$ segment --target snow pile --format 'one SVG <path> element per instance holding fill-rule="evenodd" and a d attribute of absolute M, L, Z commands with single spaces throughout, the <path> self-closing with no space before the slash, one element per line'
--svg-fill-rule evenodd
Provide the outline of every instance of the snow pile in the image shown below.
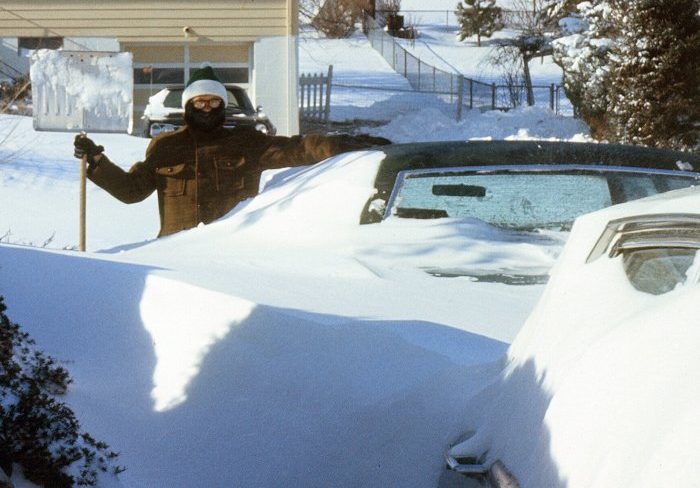
<path fill-rule="evenodd" d="M 700 331 L 697 326 L 697 304 L 700 297 L 700 285 L 691 282 L 659 297 L 637 291 L 628 282 L 620 259 L 601 258 L 586 265 L 586 258 L 609 220 L 629 215 L 674 212 L 700 213 L 700 191 L 690 188 L 595 212 L 578 220 L 542 298 L 507 353 L 509 361 L 499 381 L 472 403 L 468 411 L 469 425 L 476 428 L 476 435 L 452 449 L 454 454 L 487 454 L 489 460 L 502 459 L 524 487 L 612 487 L 699 486 L 700 478 L 694 454 L 699 451 L 697 407 L 700 402 L 700 371 L 697 366 Z"/>
<path fill-rule="evenodd" d="M 99 131 L 127 132 L 131 116 L 133 86 L 132 53 L 93 54 L 42 49 L 32 52 L 30 73 L 37 126 L 45 130 L 51 129 L 56 130 L 88 129 Z"/>
<path fill-rule="evenodd" d="M 390 123 L 376 130 L 379 134 L 396 142 L 411 142 L 447 140 L 568 140 L 581 142 L 592 141 L 587 126 L 580 120 L 553 114 L 550 110 L 539 107 L 524 107 L 506 112 L 496 111 L 481 112 L 476 110 L 465 111 L 463 120 L 456 122 L 454 114 L 434 108 L 427 108 L 395 117 Z"/>
<path fill-rule="evenodd" d="M 86 428 L 121 452 L 120 462 L 129 469 L 119 476 L 125 486 L 230 486 L 232 482 L 245 486 L 326 486 L 330 484 L 373 486 L 427 486 L 434 482 L 443 464 L 438 454 L 461 429 L 464 400 L 483 387 L 496 371 L 490 364 L 503 354 L 505 343 L 460 328 L 512 335 L 539 291 L 537 286 L 512 291 L 503 285 L 478 286 L 465 280 L 440 280 L 421 273 L 386 273 L 382 279 L 351 258 L 336 257 L 331 249 L 304 252 L 280 244 L 253 242 L 257 252 L 240 244 L 233 247 L 224 227 L 194 242 L 187 240 L 212 227 L 208 226 L 140 248 L 140 253 L 126 252 L 98 259 L 70 253 L 0 245 L 0 289 L 12 306 L 13 316 L 37 338 L 38 345 L 69 364 L 75 383 L 67 398 Z M 45 328 L 48 315 L 66 326 Z M 214 252 L 200 253 L 206 239 Z M 387 442 L 395 442 L 401 449 L 387 449 Z"/>

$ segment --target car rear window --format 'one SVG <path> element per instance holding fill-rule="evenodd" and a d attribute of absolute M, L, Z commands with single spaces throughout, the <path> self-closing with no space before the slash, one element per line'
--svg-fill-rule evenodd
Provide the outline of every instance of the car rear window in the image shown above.
<path fill-rule="evenodd" d="M 529 169 L 525 166 L 492 168 L 484 167 L 471 169 L 453 168 L 405 171 L 400 173 L 388 205 L 389 211 L 386 216 L 413 218 L 476 218 L 500 227 L 526 230 L 541 229 L 567 229 L 577 216 L 616 204 L 700 183 L 698 175 L 678 175 L 669 171 L 637 172 L 627 169 L 607 169 L 567 168 L 560 164 L 557 169 L 544 169 L 540 166 Z"/>
<path fill-rule="evenodd" d="M 540 227 L 560 227 L 573 220 L 576 216 L 611 205 L 611 199 L 606 178 L 602 176 L 546 174 L 506 174 L 484 175 L 468 175 L 406 178 L 398 198 L 398 215 L 405 214 L 405 209 L 429 209 L 433 211 L 442 210 L 446 216 L 463 218 L 467 217 L 476 218 L 497 226 L 525 229 Z"/>
<path fill-rule="evenodd" d="M 228 107 L 237 107 L 247 111 L 249 110 L 253 110 L 253 106 L 244 90 L 240 88 L 228 89 Z"/>
<path fill-rule="evenodd" d="M 165 99 L 163 103 L 165 107 L 172 108 L 182 108 L 182 96 L 183 90 L 179 89 L 174 90 L 170 90 Z"/>

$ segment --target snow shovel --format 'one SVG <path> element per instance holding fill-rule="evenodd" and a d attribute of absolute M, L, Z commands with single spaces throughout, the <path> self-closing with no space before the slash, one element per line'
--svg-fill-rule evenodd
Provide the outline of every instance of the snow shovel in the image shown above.
<path fill-rule="evenodd" d="M 30 76 L 32 88 L 34 130 L 42 131 L 120 133 L 130 132 L 132 126 L 133 92 L 132 53 L 43 50 L 34 51 L 30 60 Z M 87 159 L 83 156 L 80 173 L 80 223 L 79 250 L 86 251 L 86 181 Z"/>

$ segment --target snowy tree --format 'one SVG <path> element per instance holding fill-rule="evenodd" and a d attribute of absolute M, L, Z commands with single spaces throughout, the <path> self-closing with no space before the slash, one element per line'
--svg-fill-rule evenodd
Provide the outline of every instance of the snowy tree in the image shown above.
<path fill-rule="evenodd" d="M 609 108 L 611 121 L 608 133 L 608 139 L 627 143 L 676 148 L 697 148 L 700 143 L 700 29 L 700 0 L 640 0 L 632 1 L 610 0 L 613 11 L 613 17 L 619 29 L 619 42 L 611 58 Z"/>
<path fill-rule="evenodd" d="M 539 9 L 538 6 L 538 2 L 533 2 L 532 12 L 538 16 L 538 22 L 550 29 L 557 29 L 558 24 L 561 19 L 567 17 L 573 12 L 575 12 L 578 4 L 581 3 L 580 0 L 551 0 L 544 2 L 539 2 Z"/>
<path fill-rule="evenodd" d="M 681 149 L 692 149 L 698 146 L 698 130 L 700 103 L 700 2 L 696 0 L 600 0 L 579 3 L 577 15 L 561 20 L 561 26 L 570 34 L 554 41 L 554 60 L 563 67 L 565 89 L 578 114 L 589 124 L 594 137 L 611 141 Z"/>
<path fill-rule="evenodd" d="M 563 82 L 568 97 L 575 109 L 576 113 L 584 119 L 591 128 L 592 135 L 597 138 L 603 138 L 608 131 L 607 113 L 609 101 L 610 69 L 609 71 L 610 57 L 618 35 L 616 26 L 611 19 L 611 7 L 608 1 L 598 1 L 578 4 L 578 12 L 559 21 L 563 36 L 553 41 L 553 58 L 563 69 Z"/>
<path fill-rule="evenodd" d="M 525 88 L 527 103 L 530 107 L 535 104 L 534 93 L 529 65 L 531 60 L 538 56 L 543 56 L 551 54 L 551 47 L 549 37 L 542 35 L 529 35 L 525 32 L 520 35 L 515 37 L 500 41 L 497 47 L 492 54 L 491 59 L 493 63 L 499 66 L 504 70 L 506 82 L 508 78 L 514 79 L 521 79 Z M 517 71 L 521 71 L 523 76 L 519 77 L 513 75 Z"/>
<path fill-rule="evenodd" d="M 513 2 L 517 15 L 512 20 L 519 30 L 516 36 L 499 40 L 491 58 L 492 62 L 502 68 L 512 96 L 514 87 L 510 83 L 510 79 L 521 79 L 525 87 L 526 96 L 528 105 L 534 105 L 534 95 L 529 66 L 530 61 L 534 58 L 551 54 L 551 41 L 553 33 L 545 24 L 546 17 L 543 10 L 539 8 L 535 2 L 530 10 L 528 0 L 517 0 Z M 523 74 L 516 77 L 512 75 L 518 70 Z"/>
<path fill-rule="evenodd" d="M 497 31 L 503 29 L 504 25 L 502 21 L 502 12 L 501 8 L 495 6 L 495 0 L 462 0 L 457 5 L 455 13 L 458 19 L 460 25 L 459 40 L 462 41 L 466 38 L 475 35 L 477 36 L 477 45 L 480 46 L 481 37 L 490 37 Z"/>
<path fill-rule="evenodd" d="M 323 33 L 330 38 L 342 38 L 347 37 L 354 32 L 356 22 L 360 19 L 364 12 L 369 10 L 371 3 L 367 0 L 301 0 L 299 6 L 299 14 L 302 21 L 308 22 L 317 30 Z"/>

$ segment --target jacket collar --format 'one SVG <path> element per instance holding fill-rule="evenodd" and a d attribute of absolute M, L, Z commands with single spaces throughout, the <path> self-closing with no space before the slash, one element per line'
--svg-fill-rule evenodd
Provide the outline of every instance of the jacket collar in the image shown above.
<path fill-rule="evenodd" d="M 186 130 L 189 136 L 197 143 L 201 142 L 205 142 L 217 140 L 224 136 L 226 132 L 224 128 L 220 127 L 212 130 L 204 131 L 190 126 L 186 126 Z"/>

